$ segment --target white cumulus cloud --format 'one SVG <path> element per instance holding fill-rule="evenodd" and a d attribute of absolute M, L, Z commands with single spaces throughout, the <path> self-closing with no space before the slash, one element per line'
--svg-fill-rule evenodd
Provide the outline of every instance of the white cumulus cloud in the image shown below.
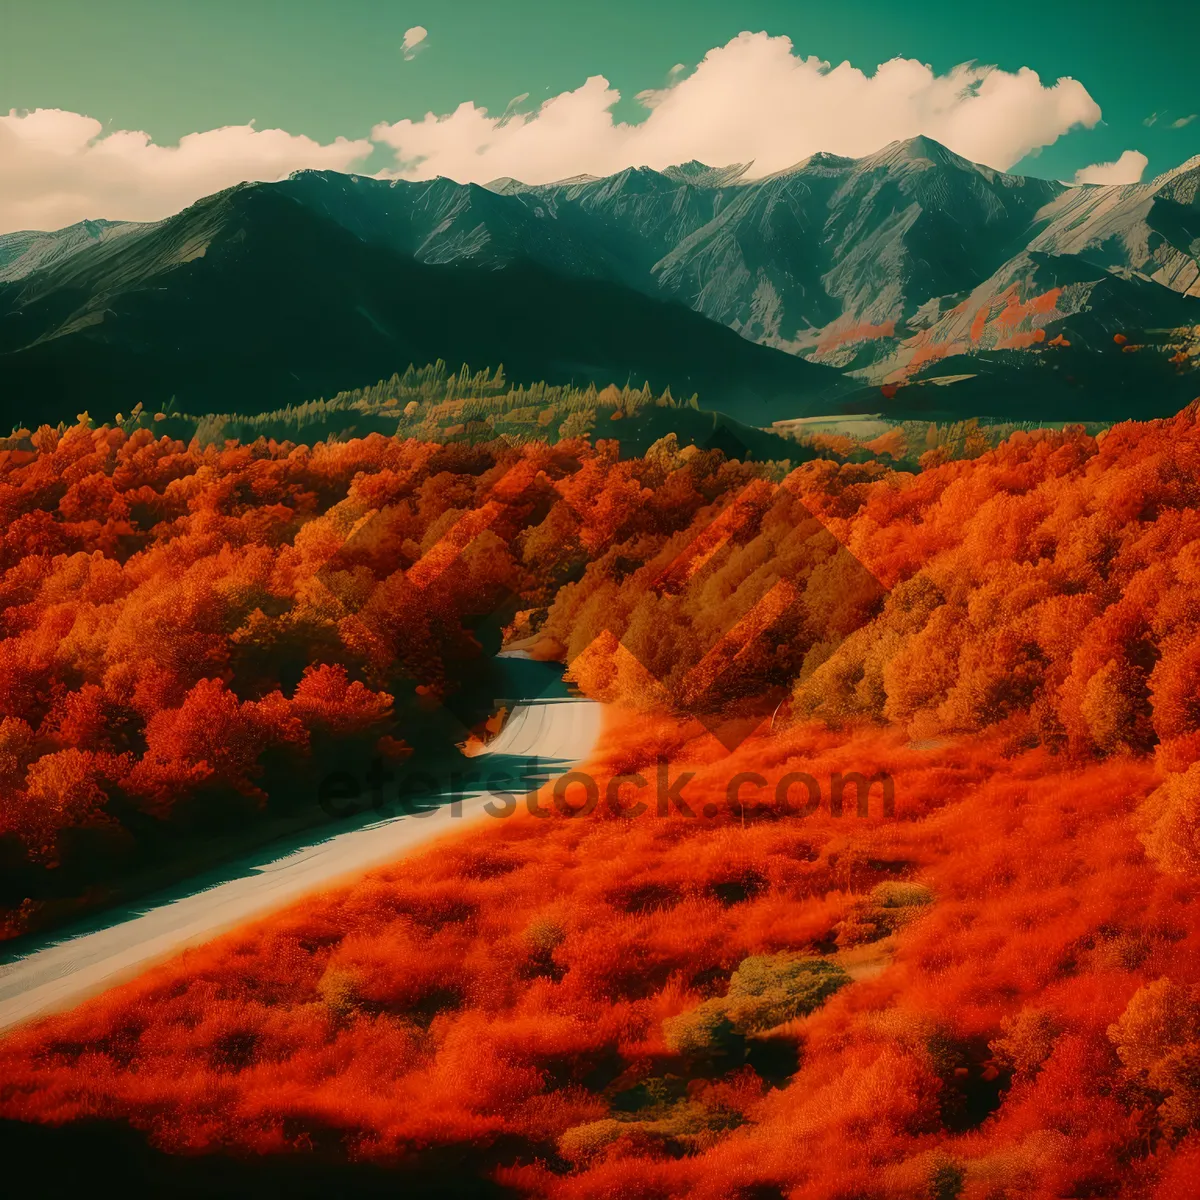
<path fill-rule="evenodd" d="M 411 27 L 405 31 L 401 46 L 403 57 L 407 60 L 411 60 L 416 54 L 421 44 L 425 42 L 428 36 L 428 30 L 420 25 Z"/>
<path fill-rule="evenodd" d="M 23 115 L 13 111 L 0 117 L 0 233 L 20 229 L 54 229 L 88 218 L 153 220 L 168 216 L 203 196 L 243 181 L 274 181 L 304 167 L 348 171 L 372 151 L 370 141 L 339 138 L 328 145 L 278 129 L 258 130 L 251 125 L 225 127 L 186 135 L 174 147 L 155 144 L 146 133 L 122 130 L 104 135 L 100 121 L 79 113 L 41 108 Z"/>
<path fill-rule="evenodd" d="M 894 59 L 867 73 L 845 62 L 835 67 L 814 57 L 799 57 L 788 37 L 744 33 L 709 52 L 689 75 L 637 96 L 649 114 L 636 124 L 615 120 L 611 109 L 621 97 L 602 76 L 593 76 L 577 89 L 552 96 L 535 111 L 507 120 L 468 100 L 449 113 L 376 125 L 371 137 L 393 148 L 396 160 L 392 175 L 412 178 L 447 177 L 480 183 L 502 175 L 540 183 L 582 172 L 605 174 L 636 164 L 658 168 L 695 158 L 715 166 L 754 160 L 753 175 L 769 174 L 820 150 L 855 156 L 872 152 L 888 142 L 924 133 L 969 159 L 1004 169 L 1078 125 L 1095 126 L 1102 111 L 1081 83 L 1068 77 L 1047 85 L 1028 67 L 1013 72 L 967 63 L 940 75 L 916 60 Z"/>
<path fill-rule="evenodd" d="M 796 54 L 789 38 L 745 33 L 710 51 L 694 69 L 672 67 L 663 86 L 637 94 L 645 113 L 640 121 L 626 122 L 613 117 L 619 93 L 600 75 L 521 112 L 526 94 L 495 115 L 468 99 L 450 112 L 375 126 L 370 137 L 392 154 L 384 176 L 422 179 L 440 175 L 476 183 L 507 175 L 536 184 L 579 173 L 606 174 L 639 164 L 659 168 L 696 158 L 715 166 L 753 161 L 752 177 L 782 169 L 820 150 L 861 157 L 892 141 L 924 133 L 968 158 L 1003 170 L 1077 126 L 1095 126 L 1101 111 L 1082 84 L 1069 77 L 1045 84 L 1034 71 L 963 64 L 940 75 L 916 60 L 892 59 L 868 73 L 846 62 L 836 65 Z M 145 132 L 107 131 L 89 115 L 59 110 L 13 111 L 0 118 L 0 232 L 29 228 L 52 229 L 87 218 L 150 220 L 167 216 L 205 195 L 244 180 L 272 181 L 304 167 L 354 171 L 373 153 L 372 140 L 339 138 L 326 144 L 279 129 L 257 130 L 251 123 L 191 133 L 174 145 L 157 145 Z M 412 26 L 403 37 L 406 57 L 427 46 L 425 27 Z"/>
<path fill-rule="evenodd" d="M 1113 162 L 1092 164 L 1077 171 L 1073 181 L 1078 184 L 1129 184 L 1139 182 L 1148 163 L 1148 157 L 1139 151 L 1127 149 Z"/>

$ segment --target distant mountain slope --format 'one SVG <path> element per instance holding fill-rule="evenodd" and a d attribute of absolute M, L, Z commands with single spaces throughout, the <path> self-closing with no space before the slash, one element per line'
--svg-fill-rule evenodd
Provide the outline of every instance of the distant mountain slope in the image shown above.
<path fill-rule="evenodd" d="M 449 181 L 406 182 L 308 170 L 273 185 L 245 185 L 149 227 L 92 222 L 55 233 L 0 237 L 0 385 L 21 404 L 50 395 L 45 381 L 108 397 L 171 395 L 199 408 L 269 407 L 437 357 L 506 363 L 525 378 L 650 379 L 654 386 L 701 392 L 702 403 L 753 424 L 766 411 L 877 410 L 895 387 L 965 369 L 982 355 L 977 383 L 940 394 L 996 414 L 1038 418 L 1043 394 L 1080 420 L 1145 415 L 1149 405 L 1200 392 L 1200 158 L 1143 185 L 1078 187 L 1008 174 L 969 162 L 929 138 L 913 138 L 856 160 L 821 153 L 764 179 L 746 179 L 747 167 L 691 164 L 530 186 L 507 178 L 483 187 Z M 747 351 L 711 323 L 826 370 Z M 286 207 L 295 241 L 286 246 L 262 215 Z M 1121 363 L 1110 372 L 1083 362 L 1084 351 Z M 1069 376 L 1095 385 L 1090 395 L 1059 382 Z M 848 394 L 834 372 L 854 376 Z"/>
<path fill-rule="evenodd" d="M 1070 189 L 1044 210 L 1045 227 L 1030 243 L 1029 249 L 1059 254 L 1072 253 L 1107 269 L 1135 272 L 1172 290 L 1200 298 L 1200 155 L 1147 183 L 1113 187 L 1091 185 Z"/>
<path fill-rule="evenodd" d="M 174 395 L 184 411 L 257 411 L 310 398 L 429 359 L 505 363 L 514 378 L 623 384 L 630 379 L 686 395 L 702 388 L 707 404 L 754 426 L 825 407 L 844 382 L 837 372 L 749 342 L 680 305 L 655 300 L 606 280 L 570 277 L 518 258 L 501 270 L 427 265 L 378 239 L 370 242 L 278 186 L 243 186 L 198 203 L 176 217 L 92 245 L 0 288 L 0 389 L 6 422 L 69 419 L 84 408 L 100 416 L 141 403 L 153 409 Z"/>
<path fill-rule="evenodd" d="M 427 262 L 500 266 L 524 257 L 566 274 L 608 278 L 654 295 L 674 298 L 751 339 L 802 353 L 816 352 L 823 330 L 905 320 L 934 296 L 971 288 L 1025 247 L 1041 210 L 1065 190 L 1061 184 L 1009 175 L 970 163 L 930 139 L 914 138 L 858 160 L 820 154 L 765 179 L 746 181 L 741 166 L 717 170 L 695 162 L 661 172 L 635 167 L 606 178 L 585 177 L 533 187 L 505 179 L 485 188 L 438 179 L 425 183 L 390 183 L 323 172 L 302 172 L 278 186 L 369 240 L 381 241 Z"/>
<path fill-rule="evenodd" d="M 807 353 L 816 350 L 826 329 L 848 333 L 860 326 L 879 326 L 906 321 L 928 298 L 967 288 L 1020 248 L 1037 211 L 1056 194 L 1057 185 L 979 169 L 927 139 L 913 139 L 857 161 L 819 154 L 790 170 L 734 191 L 716 217 L 658 264 L 664 287 L 757 340 Z"/>
<path fill-rule="evenodd" d="M 29 231 L 0 235 L 0 283 L 23 278 L 35 271 L 53 265 L 100 241 L 120 236 L 127 232 L 141 228 L 137 223 L 100 220 L 88 220 L 53 232 Z"/>
<path fill-rule="evenodd" d="M 1076 187 L 999 172 L 967 161 L 929 138 L 913 138 L 857 160 L 820 154 L 765 179 L 745 181 L 742 167 L 715 172 L 697 163 L 659 173 L 644 170 L 532 188 L 502 185 L 566 229 L 582 228 L 585 214 L 597 228 L 591 241 L 622 262 L 626 282 L 651 290 L 639 273 L 650 259 L 654 286 L 749 337 L 884 381 L 909 365 L 917 348 L 934 357 L 998 348 L 988 343 L 963 345 L 941 318 L 965 303 L 973 319 L 984 304 L 1006 308 L 1008 348 L 1045 349 L 1036 332 L 1047 324 L 1035 306 L 1042 281 L 1030 278 L 1031 262 L 1075 257 L 1058 271 L 1095 283 L 1110 275 L 1154 283 L 1136 294 L 1149 307 L 1141 313 L 1129 288 L 1077 290 L 1054 315 L 1059 322 L 1088 311 L 1084 326 L 1122 331 L 1139 344 L 1145 330 L 1170 324 L 1183 340 L 1199 319 L 1176 295 L 1200 296 L 1200 157 L 1144 185 Z M 1077 331 L 1059 324 L 1045 339 Z M 1030 307 L 1018 319 L 1012 305 Z M 641 254 L 627 247 L 635 238 Z"/>
<path fill-rule="evenodd" d="M 1200 299 L 1182 295 L 1134 273 L 1113 273 L 1079 256 L 1027 251 L 1010 259 L 962 299 L 945 309 L 932 304 L 907 326 L 913 332 L 901 339 L 878 339 L 858 346 L 854 357 L 841 365 L 862 369 L 867 379 L 897 384 L 933 370 L 933 365 L 952 356 L 1036 351 L 1024 356 L 1041 369 L 1059 369 L 1068 348 L 1104 356 L 1142 354 L 1138 364 L 1126 364 L 1121 371 L 1139 371 L 1148 359 L 1161 359 L 1169 374 L 1191 376 L 1192 331 L 1200 332 Z M 1183 388 L 1200 388 L 1200 377 L 1195 377 Z"/>

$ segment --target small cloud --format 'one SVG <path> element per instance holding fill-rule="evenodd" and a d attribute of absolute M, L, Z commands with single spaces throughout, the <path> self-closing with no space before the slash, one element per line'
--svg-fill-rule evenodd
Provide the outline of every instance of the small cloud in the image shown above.
<path fill-rule="evenodd" d="M 687 69 L 684 63 L 680 62 L 672 66 L 668 72 L 669 76 L 673 77 L 681 73 Z"/>
<path fill-rule="evenodd" d="M 415 57 L 422 45 L 428 37 L 428 31 L 425 27 L 417 25 L 410 28 L 405 31 L 401 47 L 404 59 L 408 61 Z"/>
<path fill-rule="evenodd" d="M 1125 150 L 1117 160 L 1113 162 L 1092 164 L 1077 171 L 1073 181 L 1077 184 L 1087 183 L 1111 185 L 1130 184 L 1139 182 L 1148 163 L 1147 155 L 1135 150 Z"/>
<path fill-rule="evenodd" d="M 1171 122 L 1170 128 L 1174 129 L 1181 129 L 1197 119 L 1198 113 L 1193 113 L 1179 118 Z"/>
<path fill-rule="evenodd" d="M 1142 123 L 1147 127 L 1152 127 L 1157 122 L 1159 115 L 1156 111 L 1144 119 Z"/>

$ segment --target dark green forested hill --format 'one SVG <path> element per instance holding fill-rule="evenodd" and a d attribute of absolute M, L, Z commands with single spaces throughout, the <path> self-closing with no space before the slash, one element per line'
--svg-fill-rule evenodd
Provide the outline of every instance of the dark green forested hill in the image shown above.
<path fill-rule="evenodd" d="M 701 390 L 703 402 L 754 426 L 820 409 L 846 385 L 837 371 L 755 344 L 677 303 L 652 298 L 608 280 L 566 277 L 525 259 L 499 269 L 431 265 L 359 236 L 278 188 L 245 186 L 201 202 L 175 218 L 84 250 L 0 288 L 0 418 L 12 422 L 69 419 L 84 408 L 100 417 L 138 404 L 158 408 L 172 396 L 183 410 L 261 412 L 390 374 L 400 364 L 435 360 L 505 363 L 514 377 L 560 383 L 649 383 L 685 396 Z"/>

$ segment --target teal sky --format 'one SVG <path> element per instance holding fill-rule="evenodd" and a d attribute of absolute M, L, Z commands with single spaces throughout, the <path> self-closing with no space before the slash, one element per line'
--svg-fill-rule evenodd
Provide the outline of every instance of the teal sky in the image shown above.
<path fill-rule="evenodd" d="M 327 141 L 336 135 L 364 136 L 377 121 L 445 112 L 468 99 L 499 113 L 513 96 L 527 91 L 532 101 L 578 86 L 588 75 L 603 74 L 624 96 L 618 116 L 636 118 L 635 92 L 662 84 L 673 63 L 693 65 L 709 50 L 745 29 L 788 35 L 799 52 L 868 69 L 895 55 L 918 58 L 940 72 L 972 58 L 1010 70 L 1029 65 L 1047 82 L 1066 74 L 1081 80 L 1102 108 L 1105 120 L 1093 130 L 1078 130 L 1015 169 L 1064 179 L 1085 164 L 1115 159 L 1126 148 L 1148 155 L 1147 178 L 1200 151 L 1200 118 L 1177 130 L 1170 123 L 1200 110 L 1200 3 L 1195 0 L 1045 0 L 966 5 L 940 0 L 911 4 L 873 0 L 819 4 L 790 0 L 610 0 L 606 4 L 534 0 L 118 0 L 0 0 L 0 110 L 54 107 L 84 112 L 112 128 L 143 129 L 162 144 L 196 130 L 254 121 Z M 407 62 L 399 50 L 405 29 L 416 24 L 429 28 L 427 48 Z"/>

